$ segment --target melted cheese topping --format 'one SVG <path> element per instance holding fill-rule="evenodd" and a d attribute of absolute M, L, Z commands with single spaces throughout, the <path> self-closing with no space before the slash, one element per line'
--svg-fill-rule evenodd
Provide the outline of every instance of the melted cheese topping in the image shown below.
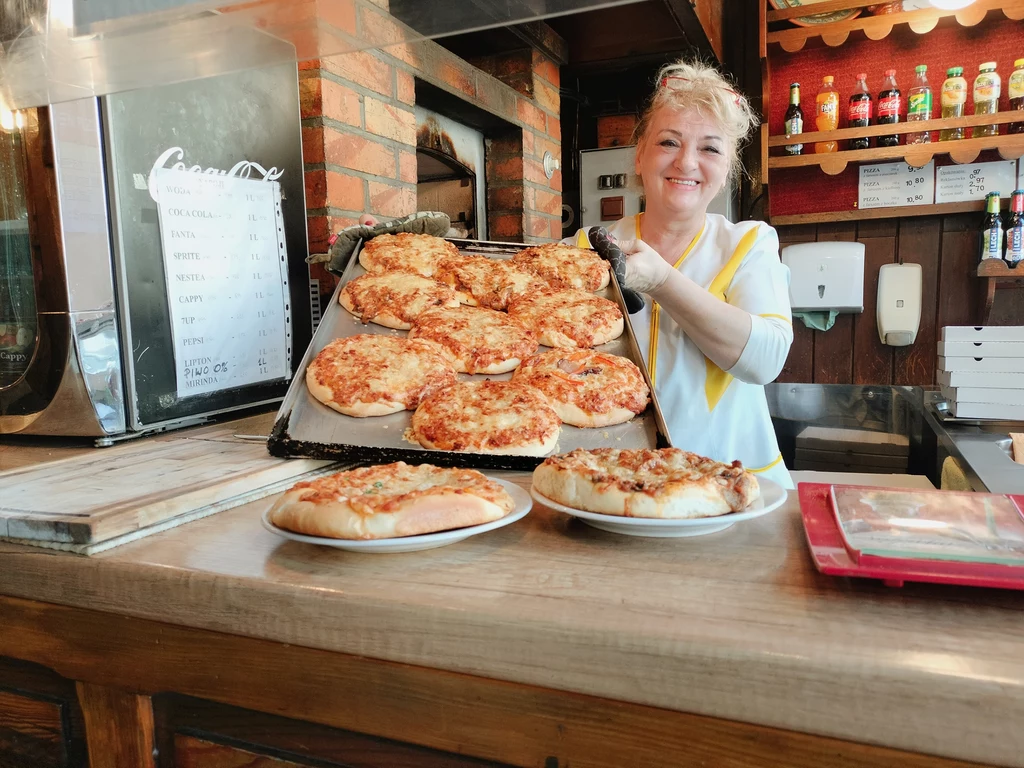
<path fill-rule="evenodd" d="M 459 302 L 453 290 L 435 281 L 413 273 L 390 272 L 381 274 L 366 274 L 347 283 L 342 290 L 338 300 L 364 322 L 370 322 L 380 316 L 387 316 L 403 323 L 410 323 L 425 310 L 440 307 L 456 307 Z"/>
<path fill-rule="evenodd" d="M 588 350 L 556 349 L 525 359 L 513 376 L 513 381 L 521 381 L 541 391 L 553 402 L 571 404 L 588 414 L 607 414 L 616 409 L 625 409 L 635 414 L 642 412 L 650 402 L 649 389 L 638 367 L 627 358 Z"/>
<path fill-rule="evenodd" d="M 418 316 L 409 337 L 427 339 L 442 346 L 466 373 L 476 373 L 494 365 L 513 360 L 520 360 L 536 352 L 538 344 L 533 333 L 503 313 L 488 309 L 462 306 L 456 308 L 429 310 Z"/>
<path fill-rule="evenodd" d="M 711 486 L 719 492 L 731 509 L 736 512 L 744 508 L 757 488 L 756 480 L 751 473 L 745 471 L 739 461 L 728 464 L 676 448 L 626 450 L 602 448 L 593 450 L 579 449 L 546 459 L 543 466 L 575 476 L 594 484 L 597 493 L 615 490 L 627 493 L 637 493 L 663 500 L 696 485 Z"/>
<path fill-rule="evenodd" d="M 539 275 L 555 288 L 575 288 L 587 291 L 596 291 L 608 285 L 610 278 L 609 265 L 593 251 L 555 243 L 550 243 L 525 249 L 513 256 L 512 262 Z"/>
<path fill-rule="evenodd" d="M 496 310 L 505 310 L 510 300 L 529 291 L 543 288 L 546 284 L 539 276 L 518 266 L 510 261 L 494 259 L 481 256 L 465 256 L 458 258 L 445 259 L 439 266 L 435 277 L 455 290 L 464 303 Z"/>
<path fill-rule="evenodd" d="M 456 372 L 439 348 L 427 341 L 419 341 L 383 335 L 361 334 L 332 341 L 316 357 L 310 365 L 307 373 L 330 392 L 333 402 L 343 405 L 359 403 L 397 402 L 411 410 L 415 408 L 423 397 L 457 380 Z"/>
<path fill-rule="evenodd" d="M 379 273 L 391 271 L 413 272 L 425 277 L 431 277 L 442 259 L 448 257 L 459 257 L 459 251 L 453 244 L 441 238 L 423 234 L 400 233 L 379 235 L 364 244 L 360 252 L 360 263 L 368 272 Z"/>
<path fill-rule="evenodd" d="M 437 392 L 422 401 L 413 416 L 412 425 L 413 434 L 420 443 L 443 450 L 462 451 L 483 451 L 535 446 L 550 441 L 559 431 L 560 419 L 539 391 L 520 382 L 485 380 L 460 382 Z"/>
<path fill-rule="evenodd" d="M 475 470 L 439 467 L 427 464 L 414 465 L 399 462 L 391 464 L 364 467 L 298 483 L 290 490 L 299 492 L 299 500 L 315 504 L 330 504 L 345 501 L 355 513 L 365 516 L 395 512 L 411 500 L 454 493 L 468 493 L 492 502 L 510 513 L 514 507 L 514 501 L 502 486 Z"/>
<path fill-rule="evenodd" d="M 611 301 L 582 291 L 546 289 L 532 293 L 514 300 L 508 307 L 509 316 L 521 322 L 536 333 L 543 341 L 545 337 L 564 338 L 572 341 L 563 344 L 570 347 L 572 342 L 581 347 L 590 347 L 596 343 L 604 343 L 617 335 L 614 330 L 621 327 L 623 316 L 617 305 Z"/>

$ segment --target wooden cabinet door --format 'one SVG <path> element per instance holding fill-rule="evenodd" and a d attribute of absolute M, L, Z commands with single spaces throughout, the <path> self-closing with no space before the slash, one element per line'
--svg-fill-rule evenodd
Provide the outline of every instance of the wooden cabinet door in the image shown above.
<path fill-rule="evenodd" d="M 182 696 L 169 694 L 153 698 L 159 768 L 295 768 L 337 766 L 348 768 L 468 768 L 499 767 L 505 765 L 414 745 Z"/>
<path fill-rule="evenodd" d="M 74 683 L 42 667 L 0 657 L 0 768 L 77 768 L 86 766 L 87 762 L 81 713 L 76 700 Z"/>

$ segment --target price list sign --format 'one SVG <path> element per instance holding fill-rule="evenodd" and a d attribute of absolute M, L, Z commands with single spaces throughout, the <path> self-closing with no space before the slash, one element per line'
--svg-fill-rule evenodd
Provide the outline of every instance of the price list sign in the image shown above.
<path fill-rule="evenodd" d="M 905 163 L 892 163 L 861 166 L 859 170 L 858 207 L 862 209 L 892 207 L 912 205 L 927 205 L 933 202 L 935 187 L 935 170 L 933 161 L 922 167 L 916 168 Z"/>
<path fill-rule="evenodd" d="M 989 192 L 999 192 L 1003 198 L 1007 198 L 1015 187 L 1016 173 L 1016 161 L 997 161 L 970 165 L 959 165 L 945 166 L 938 169 L 937 176 L 936 203 L 971 201 L 983 201 Z"/>
<path fill-rule="evenodd" d="M 161 168 L 155 172 L 159 198 L 159 219 L 172 328 L 177 394 L 183 398 L 287 377 L 290 354 L 290 319 L 287 307 L 287 275 L 279 183 Z"/>

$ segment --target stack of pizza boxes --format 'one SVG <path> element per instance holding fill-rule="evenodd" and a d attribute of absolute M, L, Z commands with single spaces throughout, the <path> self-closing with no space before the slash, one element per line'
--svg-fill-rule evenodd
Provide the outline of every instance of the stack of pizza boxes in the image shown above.
<path fill-rule="evenodd" d="M 937 380 L 953 417 L 971 419 L 1024 420 L 1024 326 L 948 326 L 942 328 L 938 349 Z"/>

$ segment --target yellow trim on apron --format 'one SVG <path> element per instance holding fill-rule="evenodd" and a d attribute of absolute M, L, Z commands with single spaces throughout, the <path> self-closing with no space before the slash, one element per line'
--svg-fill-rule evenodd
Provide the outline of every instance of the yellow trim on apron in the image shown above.
<path fill-rule="evenodd" d="M 709 293 L 722 301 L 727 300 L 725 294 L 743 260 L 756 241 L 759 227 L 755 226 L 743 236 L 734 252 L 725 266 L 712 282 L 709 288 Z M 709 411 L 713 411 L 734 378 L 705 356 L 706 373 L 705 392 Z"/>
<path fill-rule="evenodd" d="M 652 388 L 656 383 L 657 358 L 660 316 L 660 306 L 657 301 L 652 301 L 652 306 L 650 322 L 649 345 L 647 367 Z M 706 227 L 706 219 L 700 230 L 681 255 L 674 265 L 674 269 L 678 269 L 700 239 Z M 641 231 L 641 219 L 642 213 L 637 213 L 635 217 L 636 240 L 642 240 Z"/>
<path fill-rule="evenodd" d="M 758 316 L 765 318 L 774 318 L 782 320 L 788 324 L 792 325 L 791 319 L 779 314 L 771 313 L 766 313 Z"/>
<path fill-rule="evenodd" d="M 580 229 L 577 236 L 576 247 L 590 249 L 591 245 L 587 234 L 584 229 Z"/>
<path fill-rule="evenodd" d="M 759 468 L 747 468 L 747 471 L 754 473 L 762 473 L 767 471 L 778 465 L 783 459 L 781 452 L 770 464 Z"/>

